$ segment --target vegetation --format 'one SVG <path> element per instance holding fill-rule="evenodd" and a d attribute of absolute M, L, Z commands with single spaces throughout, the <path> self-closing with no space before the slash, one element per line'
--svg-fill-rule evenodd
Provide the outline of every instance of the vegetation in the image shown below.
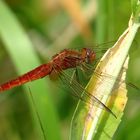
<path fill-rule="evenodd" d="M 0 82 L 1 83 L 26 72 L 39 65 L 48 62 L 53 55 L 66 48 L 72 48 L 91 46 L 107 42 L 116 40 L 128 26 L 128 22 L 132 12 L 133 16 L 132 22 L 139 23 L 139 14 L 140 8 L 137 4 L 137 0 L 127 1 L 98 0 L 98 4 L 93 0 L 70 1 L 68 2 L 64 0 L 54 1 L 50 0 L 32 1 L 18 0 L 12 1 L 8 0 L 4 1 L 0 0 L 0 73 L 1 71 Z M 42 140 L 46 139 L 51 140 L 55 140 L 68 139 L 70 134 L 73 139 L 77 139 L 73 135 L 79 135 L 79 129 L 75 128 L 76 130 L 75 134 L 70 133 L 70 123 L 78 101 L 73 99 L 70 92 L 67 88 L 61 90 L 61 82 L 53 82 L 47 77 L 45 78 L 5 92 L 0 97 L 0 139 L 15 140 Z M 108 115 L 108 123 L 104 124 L 104 119 L 99 121 L 99 125 L 102 125 L 106 128 L 110 135 L 107 137 L 102 134 L 103 130 L 101 126 L 100 127 L 101 136 L 98 132 L 94 139 L 102 139 L 102 137 L 108 139 L 123 140 L 123 139 L 132 140 L 139 139 L 140 136 L 139 131 L 140 127 L 139 122 L 140 115 L 139 111 L 140 107 L 139 99 L 140 99 L 139 91 L 129 87 L 128 88 L 128 100 L 127 105 L 123 113 L 125 115 L 120 114 L 121 122 L 117 119 L 117 125 L 112 126 L 116 120 L 112 116 Z M 126 78 L 140 88 L 139 61 L 140 63 L 139 55 L 140 51 L 139 38 L 139 31 L 137 35 L 134 39 L 134 42 L 129 53 L 129 64 Z M 112 125 L 110 126 L 110 121 Z"/>

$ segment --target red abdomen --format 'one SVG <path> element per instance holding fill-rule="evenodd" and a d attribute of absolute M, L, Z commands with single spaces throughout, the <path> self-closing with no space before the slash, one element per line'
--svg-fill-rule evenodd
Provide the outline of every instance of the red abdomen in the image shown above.
<path fill-rule="evenodd" d="M 5 83 L 0 86 L 0 91 L 3 91 L 8 90 L 12 88 L 26 83 L 37 79 L 42 78 L 47 75 L 51 73 L 52 69 L 51 65 L 49 62 L 48 64 L 44 64 L 36 68 L 29 72 L 28 72 L 25 74 L 21 76 L 17 77 L 17 78 Z"/>

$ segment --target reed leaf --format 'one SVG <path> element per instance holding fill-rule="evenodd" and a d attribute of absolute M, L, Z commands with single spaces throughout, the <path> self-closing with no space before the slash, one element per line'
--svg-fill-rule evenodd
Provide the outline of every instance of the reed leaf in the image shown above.
<path fill-rule="evenodd" d="M 86 88 L 87 92 L 98 98 L 99 100 L 111 109 L 113 113 L 117 116 L 117 120 L 110 112 L 110 114 L 102 109 L 101 109 L 100 105 L 93 106 L 91 105 L 83 104 L 80 100 L 75 111 L 72 121 L 70 139 L 73 140 L 80 140 L 78 139 L 87 140 L 96 139 L 101 140 L 112 139 L 113 136 L 115 132 L 121 121 L 121 118 L 123 114 L 123 111 L 127 101 L 127 94 L 126 96 L 127 90 L 124 88 L 122 89 L 122 84 L 118 85 L 117 89 L 115 84 L 118 79 L 120 79 L 120 83 L 122 83 L 121 81 L 125 79 L 126 72 L 128 61 L 128 53 L 133 40 L 134 40 L 137 31 L 140 25 L 138 22 L 134 22 L 132 17 L 131 17 L 129 22 L 129 26 L 119 38 L 115 45 L 106 52 L 95 69 L 96 73 L 98 72 L 102 77 L 99 78 L 97 75 L 93 74 Z M 113 93 L 112 92 L 115 85 L 115 92 L 117 93 L 115 97 L 111 97 L 109 96 Z M 107 77 L 109 76 L 110 75 L 114 77 L 114 78 Z M 108 76 L 104 76 L 104 74 L 107 74 Z M 125 85 L 123 85 L 123 87 L 125 87 Z M 121 99 L 120 97 L 121 94 Z"/>

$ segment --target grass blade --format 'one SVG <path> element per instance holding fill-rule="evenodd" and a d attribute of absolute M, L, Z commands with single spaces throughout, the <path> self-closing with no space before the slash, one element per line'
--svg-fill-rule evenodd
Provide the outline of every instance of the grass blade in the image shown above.
<path fill-rule="evenodd" d="M 17 20 L 15 16 L 12 12 L 3 1 L 0 1 L 0 36 L 13 62 L 16 67 L 17 71 L 18 74 L 22 74 L 30 70 L 36 66 L 40 65 L 40 62 L 37 55 L 36 54 L 31 43 L 22 27 Z M 59 131 L 57 113 L 56 115 L 55 109 L 51 100 L 51 98 L 49 94 L 49 89 L 45 80 L 38 80 L 40 81 L 33 82 L 30 87 L 33 94 L 34 100 L 36 104 L 37 109 L 40 115 L 40 118 L 42 122 L 47 138 L 48 139 L 58 140 L 60 139 L 60 135 Z M 41 130 L 39 124 L 39 123 L 35 116 L 37 115 L 35 113 L 32 108 L 32 113 L 34 120 L 35 118 L 34 124 L 39 132 L 40 135 L 39 140 L 43 139 Z M 33 107 L 33 104 L 31 98 L 30 98 L 28 89 L 24 86 L 24 89 L 28 92 L 27 97 L 31 106 Z"/>

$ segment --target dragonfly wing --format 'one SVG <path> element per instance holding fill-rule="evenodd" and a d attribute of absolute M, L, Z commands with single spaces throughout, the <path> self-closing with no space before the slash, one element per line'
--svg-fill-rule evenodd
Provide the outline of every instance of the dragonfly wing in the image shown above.
<path fill-rule="evenodd" d="M 116 115 L 104 104 L 96 97 L 91 94 L 75 80 L 73 79 L 72 81 L 71 78 L 68 74 L 67 75 L 64 71 L 61 75 L 61 77 L 60 77 L 64 83 L 65 84 L 71 89 L 73 93 L 71 94 L 75 95 L 73 96 L 79 99 L 84 102 L 84 103 L 88 105 L 92 105 L 92 106 L 94 105 L 103 109 L 104 109 L 110 113 L 116 118 Z M 71 84 L 70 82 L 71 80 Z"/>
<path fill-rule="evenodd" d="M 134 89 L 138 91 L 140 91 L 140 88 L 138 87 L 134 84 L 125 80 L 121 80 L 120 78 L 116 78 L 116 77 L 106 73 L 95 71 L 95 68 L 89 65 L 84 63 L 82 66 L 82 68 L 86 71 L 82 71 L 89 74 L 87 75 L 91 74 L 90 75 L 93 73 L 94 70 L 94 75 L 98 78 L 103 82 L 107 82 L 109 85 L 112 81 L 113 80 L 117 81 L 116 82 L 115 86 L 114 86 L 113 90 L 116 90 L 119 85 L 124 85 L 124 83 L 129 87 Z M 124 88 L 126 87 L 122 86 L 120 87 Z M 90 77 L 92 76 L 88 76 Z"/>

